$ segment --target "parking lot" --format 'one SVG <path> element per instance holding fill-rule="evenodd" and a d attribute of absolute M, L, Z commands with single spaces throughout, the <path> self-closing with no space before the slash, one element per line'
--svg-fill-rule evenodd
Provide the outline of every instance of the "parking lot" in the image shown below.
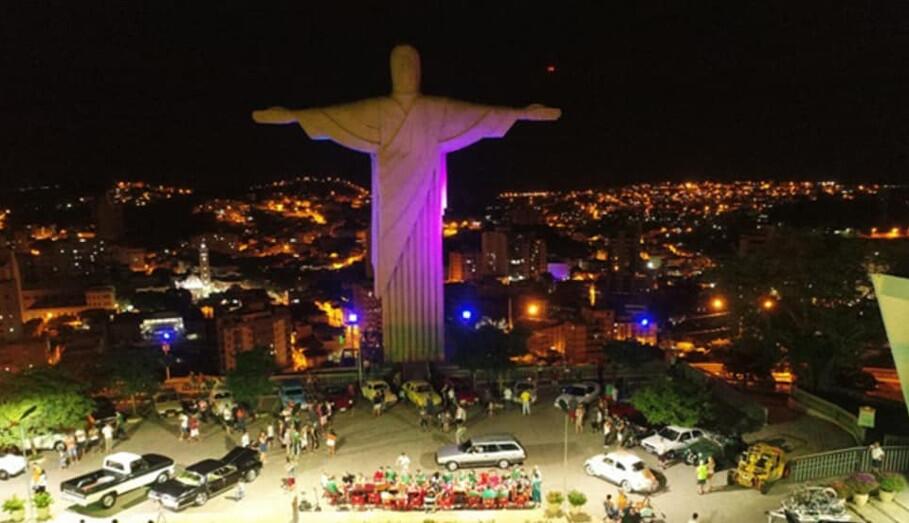
<path fill-rule="evenodd" d="M 453 432 L 446 434 L 436 427 L 426 433 L 420 430 L 416 410 L 407 403 L 397 405 L 377 419 L 371 415 L 369 406 L 361 399 L 351 412 L 335 414 L 334 425 L 339 437 L 338 455 L 329 459 L 324 446 L 314 453 L 302 455 L 298 469 L 298 482 L 311 502 L 322 471 L 339 476 L 346 472 L 370 474 L 380 465 L 392 465 L 400 452 L 407 452 L 413 460 L 411 469 L 435 470 L 434 454 L 439 446 L 455 441 Z M 527 466 L 538 465 L 543 473 L 543 491 L 579 489 L 588 496 L 587 511 L 598 518 L 602 516 L 602 501 L 607 493 L 617 494 L 617 487 L 584 474 L 584 461 L 603 451 L 601 434 L 590 431 L 575 435 L 574 427 L 566 428 L 565 415 L 551 404 L 556 394 L 543 390 L 531 416 L 521 416 L 517 403 L 489 418 L 478 406 L 469 411 L 467 436 L 503 432 L 515 434 L 527 449 Z M 666 514 L 668 522 L 685 522 L 693 511 L 701 513 L 701 521 L 765 522 L 764 511 L 777 506 L 785 489 L 773 489 L 768 496 L 736 487 L 719 487 L 726 475 L 722 472 L 714 479 L 719 491 L 698 497 L 693 467 L 678 464 L 661 473 L 665 486 L 651 498 L 656 509 Z M 281 448 L 273 450 L 261 476 L 246 488 L 246 499 L 235 501 L 226 494 L 211 500 L 204 506 L 166 515 L 166 521 L 224 521 L 225 514 L 231 514 L 231 520 L 266 521 L 290 521 L 292 495 L 281 488 L 281 477 L 285 474 Z M 184 466 L 207 457 L 220 457 L 238 441 L 238 434 L 228 435 L 218 426 L 204 424 L 200 443 L 178 442 L 176 418 L 151 418 L 138 423 L 129 439 L 119 443 L 115 449 L 141 453 L 154 452 L 170 456 Z M 157 507 L 138 494 L 121 499 L 113 510 L 101 512 L 69 510 L 59 498 L 60 481 L 99 467 L 101 454 L 91 454 L 68 470 L 58 470 L 54 453 L 45 454 L 51 493 L 58 499 L 52 508 L 57 521 L 111 521 L 144 523 L 158 517 Z M 785 441 L 796 454 L 847 445 L 848 439 L 828 423 L 800 415 L 764 429 L 760 437 Z M 465 512 L 435 515 L 433 519 L 513 519 L 519 521 L 540 519 L 542 511 L 513 511 L 486 516 Z M 15 493 L 24 496 L 26 479 L 20 475 L 0 484 L 0 497 L 4 499 Z M 326 507 L 322 514 L 303 514 L 301 520 L 337 521 L 339 516 Z M 638 447 L 631 450 L 658 471 L 656 459 Z M 250 433 L 255 437 L 263 420 L 253 423 Z M 380 511 L 372 511 L 371 519 L 383 517 Z M 399 520 L 406 517 L 400 514 L 390 519 Z"/>

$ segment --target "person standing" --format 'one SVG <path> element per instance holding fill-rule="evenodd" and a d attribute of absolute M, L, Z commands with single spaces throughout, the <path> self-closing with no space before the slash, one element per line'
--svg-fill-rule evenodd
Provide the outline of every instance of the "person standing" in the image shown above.
<path fill-rule="evenodd" d="M 180 433 L 179 438 L 181 441 L 189 438 L 189 417 L 185 412 L 181 412 L 179 419 Z"/>
<path fill-rule="evenodd" d="M 531 395 L 530 391 L 525 389 L 525 390 L 521 392 L 520 396 L 522 407 L 522 415 L 531 415 Z"/>
<path fill-rule="evenodd" d="M 48 481 L 47 475 L 45 470 L 39 466 L 36 465 L 36 479 L 33 479 L 33 491 L 36 493 L 43 493 L 47 491 Z"/>
<path fill-rule="evenodd" d="M 513 393 L 510 387 L 506 385 L 503 391 L 503 400 L 505 404 L 505 409 L 508 410 L 513 400 Z"/>
<path fill-rule="evenodd" d="M 879 442 L 873 442 L 869 448 L 873 471 L 878 472 L 882 471 L 883 461 L 885 456 L 885 452 Z"/>
<path fill-rule="evenodd" d="M 104 440 L 105 453 L 110 453 L 113 447 L 113 428 L 110 423 L 106 423 L 103 427 L 101 432 Z"/>
<path fill-rule="evenodd" d="M 711 454 L 707 460 L 707 464 L 708 472 L 706 489 L 708 493 L 712 491 L 712 480 L 715 473 L 716 464 L 715 460 Z"/>
<path fill-rule="evenodd" d="M 250 436 L 247 430 L 244 430 L 241 436 L 240 445 L 242 447 L 247 448 L 249 447 L 251 442 L 250 440 Z"/>
<path fill-rule="evenodd" d="M 189 418 L 189 433 L 190 441 L 196 442 L 200 442 L 200 422 L 198 418 L 194 415 Z"/>
<path fill-rule="evenodd" d="M 299 523 L 299 511 L 298 509 L 299 503 L 297 494 L 295 492 L 292 502 L 291 506 L 292 514 L 291 523 Z"/>
<path fill-rule="evenodd" d="M 258 440 L 258 449 L 260 460 L 263 465 L 267 462 L 267 455 L 269 447 L 269 440 L 265 432 L 260 432 Z"/>
<path fill-rule="evenodd" d="M 613 429 L 611 420 L 607 418 L 603 423 L 602 427 L 604 440 L 603 446 L 608 448 L 610 446 L 612 435 L 612 431 Z"/>
<path fill-rule="evenodd" d="M 269 422 L 266 428 L 266 438 L 268 445 L 273 444 L 275 437 L 275 429 L 274 422 Z"/>
<path fill-rule="evenodd" d="M 427 412 L 424 408 L 419 411 L 419 424 L 421 431 L 426 431 L 429 429 L 428 416 Z"/>
<path fill-rule="evenodd" d="M 231 434 L 232 418 L 232 410 L 229 405 L 225 404 L 222 409 L 221 416 L 224 427 L 227 434 Z"/>
<path fill-rule="evenodd" d="M 697 489 L 699 495 L 705 494 L 706 490 L 706 484 L 709 474 L 709 470 L 706 461 L 700 460 L 698 465 L 696 469 Z"/>
<path fill-rule="evenodd" d="M 532 474 L 531 483 L 531 498 L 533 502 L 536 506 L 540 505 L 542 501 L 542 475 L 538 467 L 535 466 Z"/>
<path fill-rule="evenodd" d="M 402 452 L 397 459 L 396 463 L 400 470 L 402 475 L 408 473 L 410 464 L 411 464 L 411 460 L 408 455 L 404 452 Z"/>
<path fill-rule="evenodd" d="M 457 427 L 455 433 L 455 438 L 456 444 L 460 445 L 462 443 L 466 440 L 466 428 L 465 424 L 461 422 L 457 422 Z"/>
<path fill-rule="evenodd" d="M 604 502 L 605 517 L 608 522 L 613 523 L 617 522 L 619 518 L 619 512 L 617 507 L 615 503 L 612 499 L 612 495 L 608 494 Z"/>
<path fill-rule="evenodd" d="M 466 425 L 467 419 L 467 412 L 463 405 L 457 405 L 456 412 L 455 416 L 456 422 Z"/>
<path fill-rule="evenodd" d="M 577 435 L 583 431 L 583 424 L 585 413 L 584 404 L 579 402 L 575 410 L 575 431 Z"/>
<path fill-rule="evenodd" d="M 373 416 L 377 417 L 381 415 L 383 407 L 383 402 L 384 398 L 380 396 L 379 392 L 375 392 L 372 399 L 373 407 Z"/>
<path fill-rule="evenodd" d="M 326 444 L 328 451 L 328 455 L 331 457 L 335 455 L 335 451 L 337 442 L 337 435 L 333 429 L 329 429 L 326 438 Z"/>

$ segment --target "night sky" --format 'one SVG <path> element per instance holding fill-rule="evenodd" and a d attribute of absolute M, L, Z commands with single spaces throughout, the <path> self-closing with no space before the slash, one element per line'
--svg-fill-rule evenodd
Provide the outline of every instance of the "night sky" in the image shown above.
<path fill-rule="evenodd" d="M 292 174 L 336 174 L 366 183 L 369 159 L 326 142 L 310 142 L 298 127 L 254 126 L 249 111 L 274 105 L 304 108 L 388 93 L 388 52 L 395 43 L 410 42 L 422 52 L 424 92 L 481 102 L 516 105 L 538 102 L 563 108 L 563 120 L 555 124 L 521 123 L 504 140 L 484 142 L 449 158 L 452 201 L 465 205 L 503 188 L 563 188 L 613 185 L 633 181 L 766 178 L 904 182 L 909 179 L 909 5 L 903 0 L 852 1 L 552 2 L 495 2 L 340 2 L 299 0 L 291 2 L 113 1 L 3 2 L 0 17 L 0 180 L 13 185 L 44 181 L 104 182 L 125 178 L 233 188 Z"/>

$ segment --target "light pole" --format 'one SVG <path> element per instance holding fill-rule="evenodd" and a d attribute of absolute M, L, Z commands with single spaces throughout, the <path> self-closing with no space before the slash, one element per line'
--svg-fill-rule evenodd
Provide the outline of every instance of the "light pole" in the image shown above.
<path fill-rule="evenodd" d="M 563 493 L 567 490 L 568 456 L 568 446 L 569 424 L 569 417 L 567 409 L 565 413 L 564 434 L 563 463 Z"/>
<path fill-rule="evenodd" d="M 358 329 L 359 317 L 354 311 L 347 314 L 348 337 L 350 345 L 357 350 L 357 361 L 358 385 L 362 390 L 363 380 L 363 370 L 362 351 Z"/>

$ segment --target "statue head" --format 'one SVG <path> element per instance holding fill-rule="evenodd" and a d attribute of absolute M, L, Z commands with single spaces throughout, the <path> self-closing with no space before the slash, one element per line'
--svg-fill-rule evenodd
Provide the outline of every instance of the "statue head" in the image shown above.
<path fill-rule="evenodd" d="M 405 95 L 418 94 L 420 89 L 420 59 L 418 51 L 413 47 L 409 45 L 398 45 L 391 50 L 390 62 L 392 85 L 392 93 Z"/>

